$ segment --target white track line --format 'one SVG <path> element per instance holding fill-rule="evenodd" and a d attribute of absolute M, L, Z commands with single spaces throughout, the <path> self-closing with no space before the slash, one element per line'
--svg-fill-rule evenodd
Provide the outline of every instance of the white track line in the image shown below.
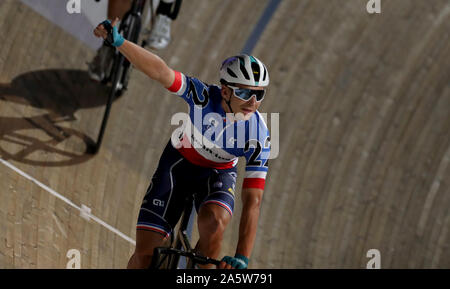
<path fill-rule="evenodd" d="M 122 238 L 134 245 L 136 245 L 136 241 L 129 237 L 110 225 L 105 222 L 94 215 L 89 213 L 87 213 L 78 206 L 68 199 L 34 178 L 14 166 L 8 162 L 0 158 L 0 162 L 2 163 L 22 176 L 26 178 L 45 190 L 54 196 L 58 198 L 84 214 L 88 214 L 89 218 L 93 220 L 106 228 L 112 232 L 118 235 Z"/>

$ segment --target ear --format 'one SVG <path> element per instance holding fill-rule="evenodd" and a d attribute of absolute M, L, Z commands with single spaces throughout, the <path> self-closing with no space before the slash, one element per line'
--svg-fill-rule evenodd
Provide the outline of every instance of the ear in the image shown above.
<path fill-rule="evenodd" d="M 229 100 L 231 96 L 230 89 L 228 88 L 224 85 L 222 85 L 221 88 L 221 92 L 222 98 L 223 98 L 227 101 Z"/>

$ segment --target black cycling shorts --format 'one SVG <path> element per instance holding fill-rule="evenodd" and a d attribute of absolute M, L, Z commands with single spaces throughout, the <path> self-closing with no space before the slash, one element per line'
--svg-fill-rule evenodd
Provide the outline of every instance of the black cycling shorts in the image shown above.
<path fill-rule="evenodd" d="M 198 212 L 201 206 L 205 204 L 214 204 L 222 207 L 231 215 L 233 214 L 234 204 L 234 192 L 237 174 L 237 168 L 224 169 L 220 170 L 212 168 L 207 168 L 194 165 L 184 158 L 172 145 L 169 141 L 161 157 L 156 171 L 153 176 L 142 203 L 137 224 L 137 230 L 147 230 L 157 232 L 167 238 L 172 232 L 180 218 L 183 211 L 187 194 L 193 194 L 196 212 Z"/>

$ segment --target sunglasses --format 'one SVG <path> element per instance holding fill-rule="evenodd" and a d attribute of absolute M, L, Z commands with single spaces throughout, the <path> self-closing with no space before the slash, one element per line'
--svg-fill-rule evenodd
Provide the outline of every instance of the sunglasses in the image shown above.
<path fill-rule="evenodd" d="M 251 99 L 254 94 L 256 98 L 256 102 L 261 102 L 264 98 L 266 91 L 265 89 L 261 90 L 256 90 L 231 86 L 227 85 L 233 90 L 235 96 L 242 100 L 247 101 Z"/>

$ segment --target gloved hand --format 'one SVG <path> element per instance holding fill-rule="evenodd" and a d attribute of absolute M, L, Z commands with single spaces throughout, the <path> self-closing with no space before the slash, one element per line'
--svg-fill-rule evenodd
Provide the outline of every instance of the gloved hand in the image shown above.
<path fill-rule="evenodd" d="M 242 255 L 238 254 L 236 254 L 235 257 L 225 256 L 221 261 L 226 263 L 227 264 L 231 265 L 232 268 L 239 269 L 247 269 L 249 260 L 248 258 Z"/>
<path fill-rule="evenodd" d="M 99 24 L 94 31 L 95 36 L 104 38 L 105 42 L 109 45 L 111 45 L 115 47 L 119 47 L 123 44 L 125 40 L 122 35 L 119 34 L 117 26 L 118 19 L 116 18 L 112 24 L 110 20 L 106 20 Z"/>

